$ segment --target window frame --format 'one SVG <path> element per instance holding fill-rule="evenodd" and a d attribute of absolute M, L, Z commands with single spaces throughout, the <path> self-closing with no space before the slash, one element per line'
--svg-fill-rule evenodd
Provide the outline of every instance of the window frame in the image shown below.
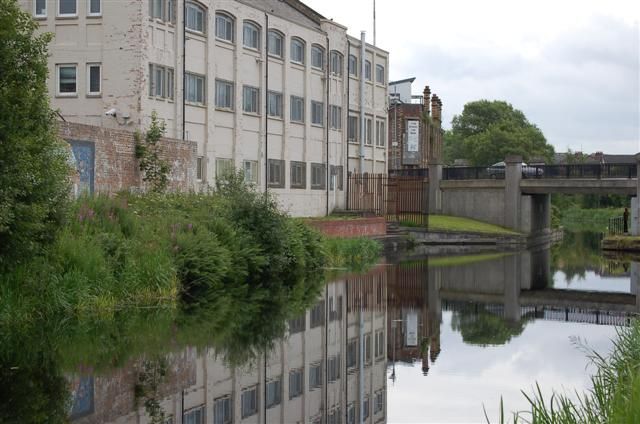
<path fill-rule="evenodd" d="M 324 102 L 320 102 L 311 100 L 311 125 L 320 127 L 324 127 Z M 316 118 L 318 117 L 315 115 L 319 112 L 319 122 Z"/>
<path fill-rule="evenodd" d="M 373 144 L 373 118 L 369 117 L 365 117 L 365 133 L 364 144 L 368 146 L 372 146 Z"/>
<path fill-rule="evenodd" d="M 372 64 L 370 60 L 365 59 L 364 66 L 364 76 L 366 81 L 372 81 Z"/>
<path fill-rule="evenodd" d="M 226 80 L 220 79 L 215 79 L 215 108 L 222 110 L 229 111 L 233 111 L 235 106 L 235 86 L 234 82 Z M 224 85 L 228 86 L 230 91 L 230 106 L 226 102 L 223 106 L 219 104 L 219 86 L 221 87 Z M 225 95 L 226 98 L 226 92 Z"/>
<path fill-rule="evenodd" d="M 281 32 L 274 29 L 269 29 L 267 32 L 267 54 L 272 57 L 283 59 L 284 57 L 284 46 L 285 36 Z M 271 48 L 270 36 L 275 36 L 279 39 L 280 45 L 280 54 L 272 53 Z"/>
<path fill-rule="evenodd" d="M 306 181 L 307 163 L 300 161 L 290 161 L 290 189 L 306 189 Z M 300 181 L 294 181 L 294 177 L 298 169 L 300 172 Z"/>
<path fill-rule="evenodd" d="M 285 188 L 285 161 L 280 159 L 268 159 L 268 168 L 267 172 L 268 176 L 268 187 L 273 188 Z M 278 167 L 278 173 L 272 173 L 272 167 Z M 277 176 L 277 180 L 272 180 L 272 176 Z"/>
<path fill-rule="evenodd" d="M 311 190 L 326 190 L 326 180 L 327 175 L 326 164 L 322 163 L 311 163 Z M 314 181 L 315 177 L 318 172 L 320 181 Z"/>
<path fill-rule="evenodd" d="M 316 389 L 321 388 L 323 383 L 323 369 L 322 362 L 317 362 L 309 365 L 309 391 Z"/>
<path fill-rule="evenodd" d="M 353 143 L 357 143 L 359 138 L 360 133 L 359 122 L 359 117 L 355 115 L 348 115 L 347 124 L 347 141 Z M 356 123 L 354 125 L 350 125 L 351 121 Z M 352 133 L 353 131 L 353 137 L 351 137 Z"/>
<path fill-rule="evenodd" d="M 215 39 L 224 42 L 234 44 L 235 42 L 235 21 L 236 23 L 235 17 L 227 12 L 221 11 L 216 11 L 214 23 L 215 27 Z M 219 34 L 219 24 L 218 20 L 219 18 L 227 20 L 228 25 L 230 25 L 230 31 L 231 37 L 230 39 L 226 38 L 227 27 L 225 27 L 225 36 L 221 37 Z"/>
<path fill-rule="evenodd" d="M 233 421 L 233 404 L 231 395 L 225 395 L 214 399 L 213 404 L 213 415 L 212 419 L 214 424 L 231 424 Z M 229 416 L 222 417 L 224 421 L 217 421 L 217 415 L 216 413 L 219 402 L 224 402 L 228 405 L 227 411 L 229 412 Z M 223 413 L 224 416 L 224 410 Z"/>
<path fill-rule="evenodd" d="M 350 54 L 348 60 L 348 70 L 349 76 L 352 76 L 356 78 L 358 77 L 358 60 L 356 55 Z"/>
<path fill-rule="evenodd" d="M 62 63 L 60 64 L 56 64 L 56 95 L 59 97 L 76 97 L 78 94 L 78 63 Z M 61 91 L 61 77 L 60 73 L 62 68 L 74 68 L 75 72 L 74 80 L 75 89 L 73 92 Z"/>
<path fill-rule="evenodd" d="M 259 51 L 261 47 L 261 27 L 256 22 L 249 20 L 243 20 L 243 47 L 255 51 Z M 247 39 L 246 34 L 247 28 L 252 28 L 255 32 L 255 46 L 247 44 Z"/>
<path fill-rule="evenodd" d="M 240 409 L 242 419 L 252 416 L 258 413 L 259 407 L 258 385 L 253 385 L 255 386 L 248 387 L 242 390 L 241 393 Z M 245 395 L 252 393 L 252 398 L 253 402 L 252 409 L 245 413 Z"/>
<path fill-rule="evenodd" d="M 341 131 L 342 129 L 342 107 L 337 105 L 330 105 L 330 129 Z"/>
<path fill-rule="evenodd" d="M 314 69 L 324 71 L 326 64 L 325 53 L 325 49 L 321 45 L 317 44 L 311 44 L 311 67 Z M 314 60 L 320 58 L 320 65 L 314 63 Z"/>
<path fill-rule="evenodd" d="M 375 145 L 378 147 L 385 147 L 386 143 L 387 134 L 386 131 L 386 123 L 384 119 L 377 119 L 376 122 L 376 140 Z"/>
<path fill-rule="evenodd" d="M 330 55 L 330 72 L 332 75 L 341 77 L 343 76 L 344 60 L 344 55 L 340 52 L 336 50 L 331 50 Z"/>
<path fill-rule="evenodd" d="M 281 377 L 277 377 L 270 380 L 266 382 L 266 389 L 265 406 L 267 410 L 278 405 L 282 404 L 282 395 L 283 389 Z M 275 400 L 271 403 L 269 403 L 269 387 L 276 384 L 277 388 L 275 397 Z"/>
<path fill-rule="evenodd" d="M 244 159 L 243 162 L 243 171 L 245 184 L 246 183 L 257 185 L 259 182 L 259 166 L 258 161 L 252 160 L 248 160 Z M 248 179 L 247 166 L 249 164 L 249 177 Z"/>
<path fill-rule="evenodd" d="M 86 81 L 87 85 L 86 90 L 86 97 L 100 97 L 102 94 L 102 64 L 98 62 L 93 63 L 86 63 L 86 77 L 87 75 Z M 91 68 L 98 68 L 99 76 L 98 82 L 99 86 L 99 91 L 91 91 Z"/>
<path fill-rule="evenodd" d="M 304 394 L 305 390 L 304 368 L 298 368 L 289 371 L 289 400 L 302 396 Z M 293 381 L 296 384 L 292 384 Z"/>
<path fill-rule="evenodd" d="M 87 17 L 101 17 L 102 15 L 103 5 L 103 1 L 101 0 L 87 0 Z M 92 4 L 93 1 L 97 1 L 99 10 L 98 12 L 91 12 L 91 8 Z"/>
<path fill-rule="evenodd" d="M 385 68 L 386 67 L 381 64 L 376 64 L 376 83 L 383 85 L 387 84 L 386 83 L 386 72 Z M 379 78 L 381 75 L 381 79 Z"/>
<path fill-rule="evenodd" d="M 283 93 L 271 90 L 267 90 L 267 113 L 269 118 L 284 119 L 283 110 Z M 272 114 L 271 106 L 272 106 L 271 100 L 273 99 L 277 100 L 275 105 L 278 112 L 279 110 L 279 114 Z"/>
<path fill-rule="evenodd" d="M 290 97 L 290 122 L 294 123 L 305 124 L 305 101 L 304 97 L 292 95 Z M 296 118 L 294 118 L 294 109 L 296 106 L 300 106 L 300 111 L 299 113 L 300 117 L 299 120 L 296 113 Z"/>
<path fill-rule="evenodd" d="M 56 17 L 61 18 L 77 18 L 78 16 L 78 0 L 73 0 L 75 5 L 75 12 L 73 13 L 63 13 L 61 12 L 61 8 L 62 2 L 65 0 L 56 0 L 57 4 L 56 11 Z"/>
<path fill-rule="evenodd" d="M 226 176 L 235 172 L 234 167 L 234 162 L 232 158 L 217 157 L 215 160 L 215 171 L 216 179 L 219 180 L 225 179 Z"/>
<path fill-rule="evenodd" d="M 257 87 L 249 85 L 243 85 L 243 92 L 242 97 L 243 95 L 242 107 L 243 113 L 258 115 L 260 115 L 260 89 Z M 250 92 L 252 96 L 251 100 L 252 100 L 251 104 L 253 110 L 247 110 L 246 105 L 247 107 L 247 93 Z"/>
<path fill-rule="evenodd" d="M 204 156 L 197 156 L 196 161 L 196 180 L 199 181 L 203 181 L 205 172 L 204 165 L 205 161 Z"/>
<path fill-rule="evenodd" d="M 207 91 L 206 76 L 200 74 L 189 72 L 185 72 L 184 78 L 185 82 L 185 86 L 184 90 L 185 96 L 185 102 L 194 105 L 206 105 L 207 99 Z M 189 88 L 195 83 L 195 99 L 190 99 L 190 92 Z M 201 88 L 202 86 L 202 93 L 198 93 L 198 80 L 202 81 Z M 199 98 L 201 94 L 201 101 Z"/>
<path fill-rule="evenodd" d="M 305 64 L 306 44 L 302 38 L 296 37 L 292 37 L 290 43 L 290 61 L 293 63 L 304 66 Z M 296 50 L 294 47 L 294 43 L 298 43 L 300 47 L 301 53 L 301 60 L 295 59 L 293 55 Z"/>
<path fill-rule="evenodd" d="M 153 63 L 149 63 L 149 97 L 157 99 L 162 99 L 172 101 L 174 100 L 174 96 L 175 86 L 174 82 L 175 74 L 174 69 L 166 66 Z M 156 70 L 162 70 L 163 80 L 161 86 L 161 95 L 157 94 Z"/>
<path fill-rule="evenodd" d="M 185 28 L 187 31 L 201 35 L 206 35 L 207 31 L 207 10 L 205 6 L 195 1 L 189 0 L 186 1 L 184 6 L 185 10 Z M 202 14 L 201 25 L 202 23 L 202 28 L 194 28 L 189 26 L 189 11 L 192 10 Z M 165 6 L 165 10 L 167 9 Z M 196 22 L 197 24 L 197 17 Z"/>
<path fill-rule="evenodd" d="M 35 19 L 44 19 L 48 17 L 48 0 L 40 0 L 44 2 L 44 4 L 43 13 L 39 14 L 37 13 L 38 11 L 38 0 L 34 0 L 33 3 L 33 15 Z"/>
<path fill-rule="evenodd" d="M 194 414 L 200 413 L 199 414 L 201 418 L 201 423 L 205 423 L 206 421 L 206 409 L 205 405 L 199 405 L 197 406 L 189 409 L 183 412 L 182 417 L 182 421 L 183 423 L 187 422 L 187 418 L 185 418 L 189 415 Z"/>

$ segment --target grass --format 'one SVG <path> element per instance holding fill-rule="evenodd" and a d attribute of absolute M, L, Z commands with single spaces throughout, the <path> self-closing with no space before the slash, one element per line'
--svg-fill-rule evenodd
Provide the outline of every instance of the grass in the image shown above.
<path fill-rule="evenodd" d="M 605 237 L 602 242 L 602 248 L 608 250 L 616 250 L 627 251 L 640 252 L 640 236 L 631 236 L 615 235 Z"/>
<path fill-rule="evenodd" d="M 436 257 L 429 259 L 429 265 L 435 267 L 448 267 L 465 265 L 485 261 L 498 259 L 508 255 L 508 253 L 488 253 L 486 254 L 466 255 L 458 256 Z"/>
<path fill-rule="evenodd" d="M 571 207 L 561 212 L 560 224 L 569 231 L 584 231 L 603 232 L 607 230 L 610 218 L 618 217 L 623 215 L 624 208 L 607 208 L 587 209 L 576 207 Z"/>
<path fill-rule="evenodd" d="M 487 234 L 513 235 L 517 235 L 520 233 L 496 225 L 467 218 L 442 215 L 429 215 L 429 230 L 441 231 L 460 232 L 478 233 Z"/>
<path fill-rule="evenodd" d="M 591 378 L 592 388 L 582 395 L 578 394 L 577 400 L 573 400 L 563 394 L 554 393 L 550 399 L 545 399 L 538 384 L 533 394 L 523 393 L 530 405 L 530 410 L 514 412 L 510 417 L 504 415 L 504 407 L 501 402 L 501 410 L 500 423 L 549 424 L 602 423 L 619 424 L 640 422 L 640 320 L 635 319 L 630 327 L 619 329 L 611 354 L 606 356 L 585 348 L 587 355 L 598 370 Z M 485 418 L 490 421 L 485 412 Z"/>
<path fill-rule="evenodd" d="M 374 264 L 378 259 L 382 249 L 382 244 L 378 241 L 363 237 L 351 238 L 339 238 L 327 237 L 323 239 L 323 245 L 326 257 L 326 266 L 330 268 L 342 268 L 356 271 L 364 269 Z"/>

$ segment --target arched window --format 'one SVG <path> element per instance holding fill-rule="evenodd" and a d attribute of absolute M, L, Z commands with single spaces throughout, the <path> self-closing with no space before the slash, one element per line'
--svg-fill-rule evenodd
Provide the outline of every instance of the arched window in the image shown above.
<path fill-rule="evenodd" d="M 268 54 L 274 56 L 281 58 L 283 57 L 283 46 L 284 36 L 279 32 L 275 30 L 269 30 L 267 38 L 267 46 Z"/>
<path fill-rule="evenodd" d="M 311 67 L 319 69 L 324 69 L 325 59 L 325 51 L 323 47 L 317 44 L 313 44 L 311 50 Z"/>
<path fill-rule="evenodd" d="M 330 72 L 335 75 L 342 76 L 343 70 L 343 55 L 339 52 L 333 49 L 330 54 Z"/>
<path fill-rule="evenodd" d="M 305 42 L 298 38 L 291 38 L 291 61 L 301 64 L 305 64 Z"/>
<path fill-rule="evenodd" d="M 365 71 L 364 69 L 365 79 L 371 82 L 372 76 L 371 62 L 369 60 L 365 60 Z"/>
<path fill-rule="evenodd" d="M 350 75 L 355 76 L 357 77 L 358 73 L 358 61 L 355 55 L 349 55 L 348 70 Z"/>
<path fill-rule="evenodd" d="M 232 16 L 226 13 L 218 12 L 216 14 L 215 27 L 216 38 L 227 41 L 232 42 L 234 41 L 234 20 Z"/>
<path fill-rule="evenodd" d="M 260 29 L 258 25 L 254 23 L 249 21 L 245 21 L 243 25 L 243 45 L 246 47 L 258 50 L 260 47 Z"/>
<path fill-rule="evenodd" d="M 205 34 L 206 30 L 206 9 L 198 4 L 193 2 L 186 2 L 186 28 L 189 30 Z"/>

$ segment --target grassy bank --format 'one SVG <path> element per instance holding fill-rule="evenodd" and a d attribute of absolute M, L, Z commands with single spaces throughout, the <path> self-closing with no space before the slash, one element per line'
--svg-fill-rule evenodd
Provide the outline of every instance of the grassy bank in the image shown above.
<path fill-rule="evenodd" d="M 442 215 L 429 215 L 429 229 L 435 231 L 466 232 L 492 234 L 515 235 L 519 233 L 510 230 L 503 227 L 488 223 L 467 218 Z"/>
<path fill-rule="evenodd" d="M 330 238 L 328 237 L 323 240 L 323 245 L 326 257 L 326 266 L 330 268 L 340 268 L 354 270 L 361 270 L 376 263 L 379 257 L 382 249 L 382 244 L 378 241 L 363 237 L 347 239 L 343 238 Z"/>
<path fill-rule="evenodd" d="M 597 423 L 623 424 L 640 422 L 640 320 L 635 319 L 630 327 L 619 330 L 611 354 L 606 357 L 590 350 L 589 357 L 598 369 L 591 379 L 593 388 L 574 401 L 565 395 L 556 393 L 548 400 L 544 399 L 539 386 L 536 392 L 531 395 L 524 393 L 531 406 L 531 410 L 514 412 L 510 421 L 508 417 L 501 417 L 500 422 L 552 424 Z"/>
<path fill-rule="evenodd" d="M 602 248 L 605 250 L 614 250 L 636 252 L 640 252 L 640 236 L 627 236 L 617 235 L 615 236 L 608 236 L 603 239 L 602 244 Z"/>

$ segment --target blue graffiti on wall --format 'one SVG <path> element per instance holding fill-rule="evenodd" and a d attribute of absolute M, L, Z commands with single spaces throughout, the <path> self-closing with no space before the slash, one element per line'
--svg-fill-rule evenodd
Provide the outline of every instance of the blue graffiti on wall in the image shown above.
<path fill-rule="evenodd" d="M 90 414 L 94 412 L 94 380 L 92 376 L 82 376 L 71 381 L 72 389 L 71 409 L 69 415 L 69 419 L 75 419 Z"/>
<path fill-rule="evenodd" d="M 71 146 L 73 156 L 72 160 L 76 169 L 78 176 L 75 189 L 76 195 L 78 195 L 84 192 L 93 193 L 94 191 L 95 155 L 95 146 L 92 142 L 73 140 L 68 141 Z"/>

